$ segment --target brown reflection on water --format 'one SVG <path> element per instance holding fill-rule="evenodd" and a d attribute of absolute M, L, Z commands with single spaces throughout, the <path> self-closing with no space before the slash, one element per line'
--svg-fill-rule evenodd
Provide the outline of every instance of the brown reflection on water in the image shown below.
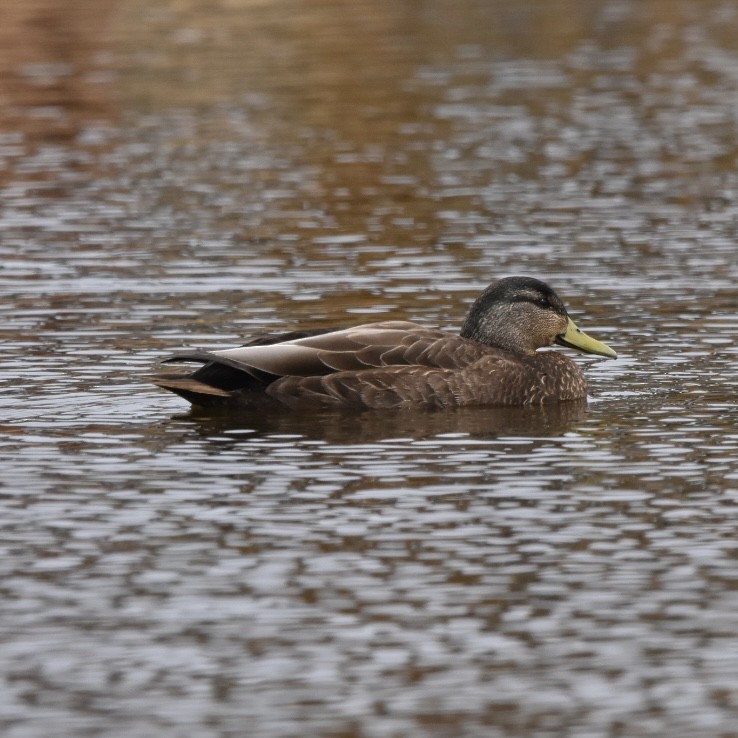
<path fill-rule="evenodd" d="M 115 4 L 114 0 L 23 0 L 23 2 L 3 2 L 0 29 L 0 94 L 3 104 L 0 110 L 0 132 L 19 132 L 37 142 L 66 142 L 74 139 L 84 126 L 95 120 L 109 119 L 114 110 L 110 87 L 112 68 L 109 43 L 111 17 Z"/>
<path fill-rule="evenodd" d="M 721 66 L 729 70 L 730 58 L 711 53 L 702 58 L 694 26 L 709 23 L 711 36 L 729 51 L 736 49 L 735 18 L 728 6 L 715 0 L 678 4 L 665 0 L 625 3 L 554 0 L 546 2 L 368 2 L 279 3 L 279 14 L 270 3 L 211 3 L 176 0 L 152 6 L 142 1 L 126 3 L 116 29 L 117 48 L 121 49 L 121 91 L 128 104 L 151 113 L 178 107 L 208 107 L 209 118 L 193 142 L 230 138 L 234 122 L 212 111 L 219 105 L 245 107 L 249 114 L 242 124 L 254 124 L 270 144 L 282 150 L 303 181 L 297 198 L 274 199 L 277 223 L 260 222 L 249 230 L 254 238 L 289 237 L 309 242 L 321 225 L 371 244 L 431 247 L 442 241 L 460 261 L 473 258 L 463 241 L 478 234 L 480 221 L 500 228 L 521 199 L 520 181 L 539 181 L 553 170 L 556 189 L 562 176 L 581 181 L 586 194 L 606 198 L 624 180 L 635 198 L 650 196 L 654 167 L 669 172 L 675 181 L 669 201 L 699 205 L 708 188 L 681 159 L 683 148 L 694 144 L 675 122 L 672 136 L 659 141 L 659 115 L 705 106 L 705 94 Z M 611 140 L 594 140 L 591 146 L 573 146 L 568 134 L 589 117 L 594 128 L 600 115 L 603 126 L 622 117 L 622 138 L 615 129 Z M 721 137 L 726 147 L 715 164 L 728 173 L 736 156 L 728 125 Z M 442 211 L 463 213 L 462 222 L 450 229 Z M 627 127 L 639 125 L 651 136 L 641 145 Z M 605 166 L 611 171 L 600 180 L 592 171 Z M 283 193 L 285 183 L 274 181 L 270 190 Z M 639 172 L 645 156 L 652 169 Z M 561 208 L 551 218 L 554 227 L 561 217 Z M 340 251 L 357 252 L 350 241 Z M 513 128 L 522 126 L 522 142 Z"/>

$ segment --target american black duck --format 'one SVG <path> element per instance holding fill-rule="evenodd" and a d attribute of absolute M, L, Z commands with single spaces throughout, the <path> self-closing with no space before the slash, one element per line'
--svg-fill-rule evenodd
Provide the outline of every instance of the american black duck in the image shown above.
<path fill-rule="evenodd" d="M 558 295 L 546 284 L 530 277 L 508 277 L 493 282 L 472 304 L 459 335 L 403 321 L 376 322 L 330 332 L 299 331 L 255 338 L 242 347 L 210 352 L 194 350 L 177 352 L 161 363 L 189 362 L 201 365 L 190 373 L 156 373 L 151 381 L 201 407 L 263 408 L 267 406 L 373 408 L 537 405 L 586 398 L 586 379 L 578 364 L 560 352 L 537 350 L 555 344 L 614 359 L 617 354 L 608 346 L 578 330 Z"/>

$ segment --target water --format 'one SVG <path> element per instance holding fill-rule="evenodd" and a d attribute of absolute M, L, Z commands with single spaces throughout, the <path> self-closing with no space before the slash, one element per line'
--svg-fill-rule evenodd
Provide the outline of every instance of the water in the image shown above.
<path fill-rule="evenodd" d="M 201 736 L 394 738 L 400 736 L 735 736 L 738 717 L 737 460 L 736 362 L 738 13 L 732 2 L 503 1 L 204 3 L 75 3 L 68 8 L 46 0 L 9 11 L 0 57 L 5 105 L 0 113 L 1 464 L 0 493 L 0 726 L 3 736 Z M 184 402 L 146 383 L 153 361 L 181 346 L 226 347 L 254 332 L 406 318 L 457 329 L 470 300 L 496 275 L 538 275 L 559 290 L 579 325 L 618 350 L 618 361 L 584 360 L 592 387 L 588 406 L 530 410 L 224 418 L 190 415 Z"/>

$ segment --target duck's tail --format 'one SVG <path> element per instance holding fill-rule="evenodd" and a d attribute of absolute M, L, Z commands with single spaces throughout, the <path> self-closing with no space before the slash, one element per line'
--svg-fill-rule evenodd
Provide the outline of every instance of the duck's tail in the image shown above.
<path fill-rule="evenodd" d="M 201 407 L 220 407 L 242 403 L 249 390 L 262 389 L 276 378 L 271 374 L 264 372 L 212 353 L 203 351 L 189 351 L 178 353 L 164 359 L 160 364 L 183 363 L 196 363 L 202 365 L 197 369 L 189 373 L 166 371 L 148 377 L 153 384 L 179 395 L 192 404 Z"/>
<path fill-rule="evenodd" d="M 182 397 L 193 405 L 203 407 L 219 406 L 227 403 L 233 399 L 231 393 L 195 380 L 192 376 L 179 376 L 155 375 L 149 378 L 153 384 L 170 391 Z"/>

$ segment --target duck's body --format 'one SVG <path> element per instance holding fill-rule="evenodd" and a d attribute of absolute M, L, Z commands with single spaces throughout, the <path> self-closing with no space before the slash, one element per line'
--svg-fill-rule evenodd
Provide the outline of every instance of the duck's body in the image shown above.
<path fill-rule="evenodd" d="M 262 407 L 277 404 L 292 408 L 326 406 L 365 408 L 507 406 L 550 403 L 585 398 L 587 389 L 585 375 L 575 363 L 559 352 L 536 352 L 537 348 L 556 342 L 614 358 L 613 350 L 577 330 L 555 292 L 536 279 L 512 277 L 495 282 L 474 302 L 459 336 L 409 322 L 393 321 L 366 324 L 343 330 L 313 334 L 302 332 L 257 338 L 243 347 L 212 352 L 185 351 L 168 358 L 166 362 L 195 362 L 203 365 L 192 374 L 158 374 L 152 379 L 157 385 L 176 393 L 198 406 Z"/>

